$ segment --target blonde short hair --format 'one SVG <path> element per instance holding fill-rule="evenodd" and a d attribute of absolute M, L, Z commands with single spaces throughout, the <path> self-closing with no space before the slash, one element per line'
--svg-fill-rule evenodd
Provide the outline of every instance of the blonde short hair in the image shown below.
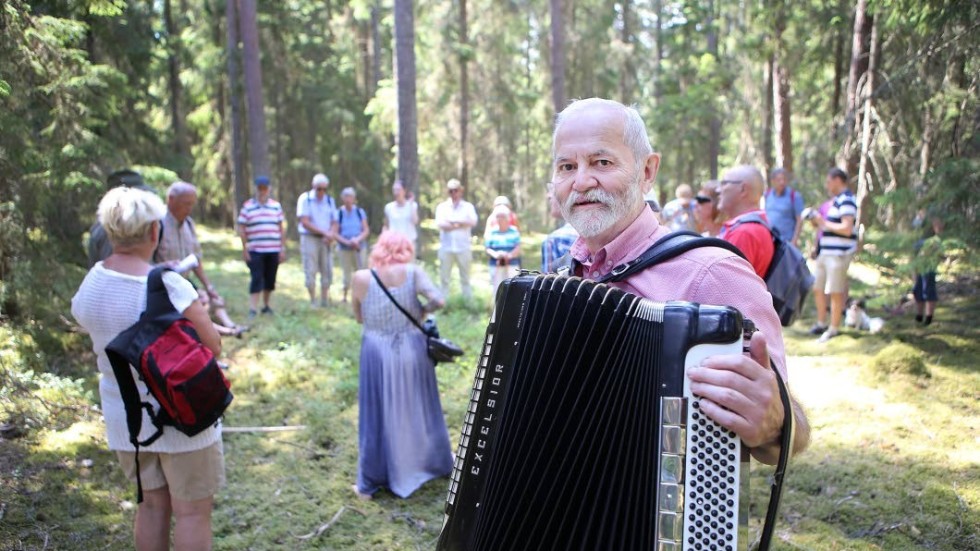
<path fill-rule="evenodd" d="M 147 239 L 149 230 L 153 223 L 163 219 L 167 211 L 165 204 L 155 193 L 125 186 L 112 189 L 101 199 L 98 209 L 98 218 L 113 246 L 127 246 L 141 243 Z"/>

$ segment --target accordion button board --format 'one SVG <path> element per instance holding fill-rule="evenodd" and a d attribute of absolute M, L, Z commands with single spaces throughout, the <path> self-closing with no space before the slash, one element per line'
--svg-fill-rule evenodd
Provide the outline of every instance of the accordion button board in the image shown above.
<path fill-rule="evenodd" d="M 447 551 L 604 549 L 737 551 L 747 545 L 747 480 L 747 454 L 737 437 L 705 416 L 683 373 L 709 355 L 742 353 L 743 327 L 752 325 L 734 308 L 682 302 L 656 303 L 612 287 L 587 280 L 549 275 L 520 275 L 501 284 L 485 338 L 461 432 L 447 498 L 443 529 L 436 549 Z"/>

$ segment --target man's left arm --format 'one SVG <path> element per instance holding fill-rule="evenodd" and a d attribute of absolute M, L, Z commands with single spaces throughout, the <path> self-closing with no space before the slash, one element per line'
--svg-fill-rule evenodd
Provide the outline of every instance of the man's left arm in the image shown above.
<path fill-rule="evenodd" d="M 197 257 L 198 261 L 196 266 L 192 270 L 199 281 L 205 288 L 209 296 L 213 298 L 217 295 L 213 286 L 206 275 L 203 266 L 203 251 L 196 233 L 196 226 L 192 219 L 188 218 L 186 221 L 190 228 L 190 233 L 193 239 L 192 244 L 193 252 Z"/>
<path fill-rule="evenodd" d="M 199 255 L 198 265 L 192 270 L 195 275 L 200 282 L 205 288 L 210 296 L 214 293 L 214 289 L 212 285 L 207 277 L 205 273 Z"/>
<path fill-rule="evenodd" d="M 278 226 L 280 237 L 281 248 L 279 254 L 279 262 L 285 262 L 287 257 L 287 247 L 286 236 L 284 228 L 284 221 L 280 213 L 280 219 L 278 223 Z"/>
<path fill-rule="evenodd" d="M 366 214 L 361 208 L 362 215 L 361 222 L 361 231 L 355 239 L 355 242 L 359 245 L 368 237 L 369 233 L 369 227 Z"/>
<path fill-rule="evenodd" d="M 470 228 L 474 227 L 478 221 L 478 217 L 475 208 L 471 203 L 467 203 L 467 207 L 464 214 L 463 219 L 459 221 L 462 226 Z"/>
<path fill-rule="evenodd" d="M 791 242 L 796 247 L 798 247 L 799 237 L 803 225 L 802 218 L 802 212 L 805 207 L 804 200 L 801 194 L 796 194 L 792 196 L 794 200 L 792 206 L 795 219 L 795 224 Z"/>
<path fill-rule="evenodd" d="M 799 240 L 799 236 L 803 225 L 801 216 L 797 215 L 795 219 L 795 227 L 791 242 L 794 247 L 798 247 Z"/>
<path fill-rule="evenodd" d="M 854 229 L 856 217 L 853 215 L 846 215 L 841 217 L 841 222 L 836 222 L 828 221 L 822 218 L 817 218 L 819 227 L 824 231 L 843 236 L 848 236 L 852 235 Z"/>

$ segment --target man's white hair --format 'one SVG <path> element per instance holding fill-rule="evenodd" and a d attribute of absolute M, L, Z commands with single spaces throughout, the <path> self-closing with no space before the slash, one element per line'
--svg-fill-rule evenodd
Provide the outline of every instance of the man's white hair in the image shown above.
<path fill-rule="evenodd" d="M 553 134 L 552 157 L 554 163 L 556 152 L 555 148 L 558 131 L 567 118 L 587 109 L 601 106 L 622 112 L 624 118 L 624 129 L 623 138 L 624 142 L 633 154 L 637 170 L 641 170 L 648 156 L 654 152 L 644 122 L 635 105 L 627 106 L 617 101 L 594 97 L 585 99 L 574 100 L 563 110 L 557 115 Z"/>
<path fill-rule="evenodd" d="M 190 183 L 182 181 L 175 181 L 168 187 L 167 196 L 169 198 L 177 197 L 189 194 L 196 194 L 197 192 L 196 187 Z"/>
<path fill-rule="evenodd" d="M 341 197 L 350 196 L 352 197 L 356 197 L 356 192 L 353 187 L 345 187 L 341 192 Z"/>

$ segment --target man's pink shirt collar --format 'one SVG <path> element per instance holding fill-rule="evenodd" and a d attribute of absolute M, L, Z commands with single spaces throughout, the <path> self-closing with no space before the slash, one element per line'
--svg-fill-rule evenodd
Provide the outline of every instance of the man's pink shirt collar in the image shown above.
<path fill-rule="evenodd" d="M 660 229 L 660 224 L 655 214 L 648 208 L 643 208 L 639 215 L 628 227 L 609 243 L 597 251 L 591 252 L 583 239 L 579 237 L 570 250 L 572 257 L 578 262 L 585 266 L 594 266 L 599 273 L 604 274 L 610 272 L 613 267 L 635 258 L 647 250 L 653 240 L 653 235 Z"/>

